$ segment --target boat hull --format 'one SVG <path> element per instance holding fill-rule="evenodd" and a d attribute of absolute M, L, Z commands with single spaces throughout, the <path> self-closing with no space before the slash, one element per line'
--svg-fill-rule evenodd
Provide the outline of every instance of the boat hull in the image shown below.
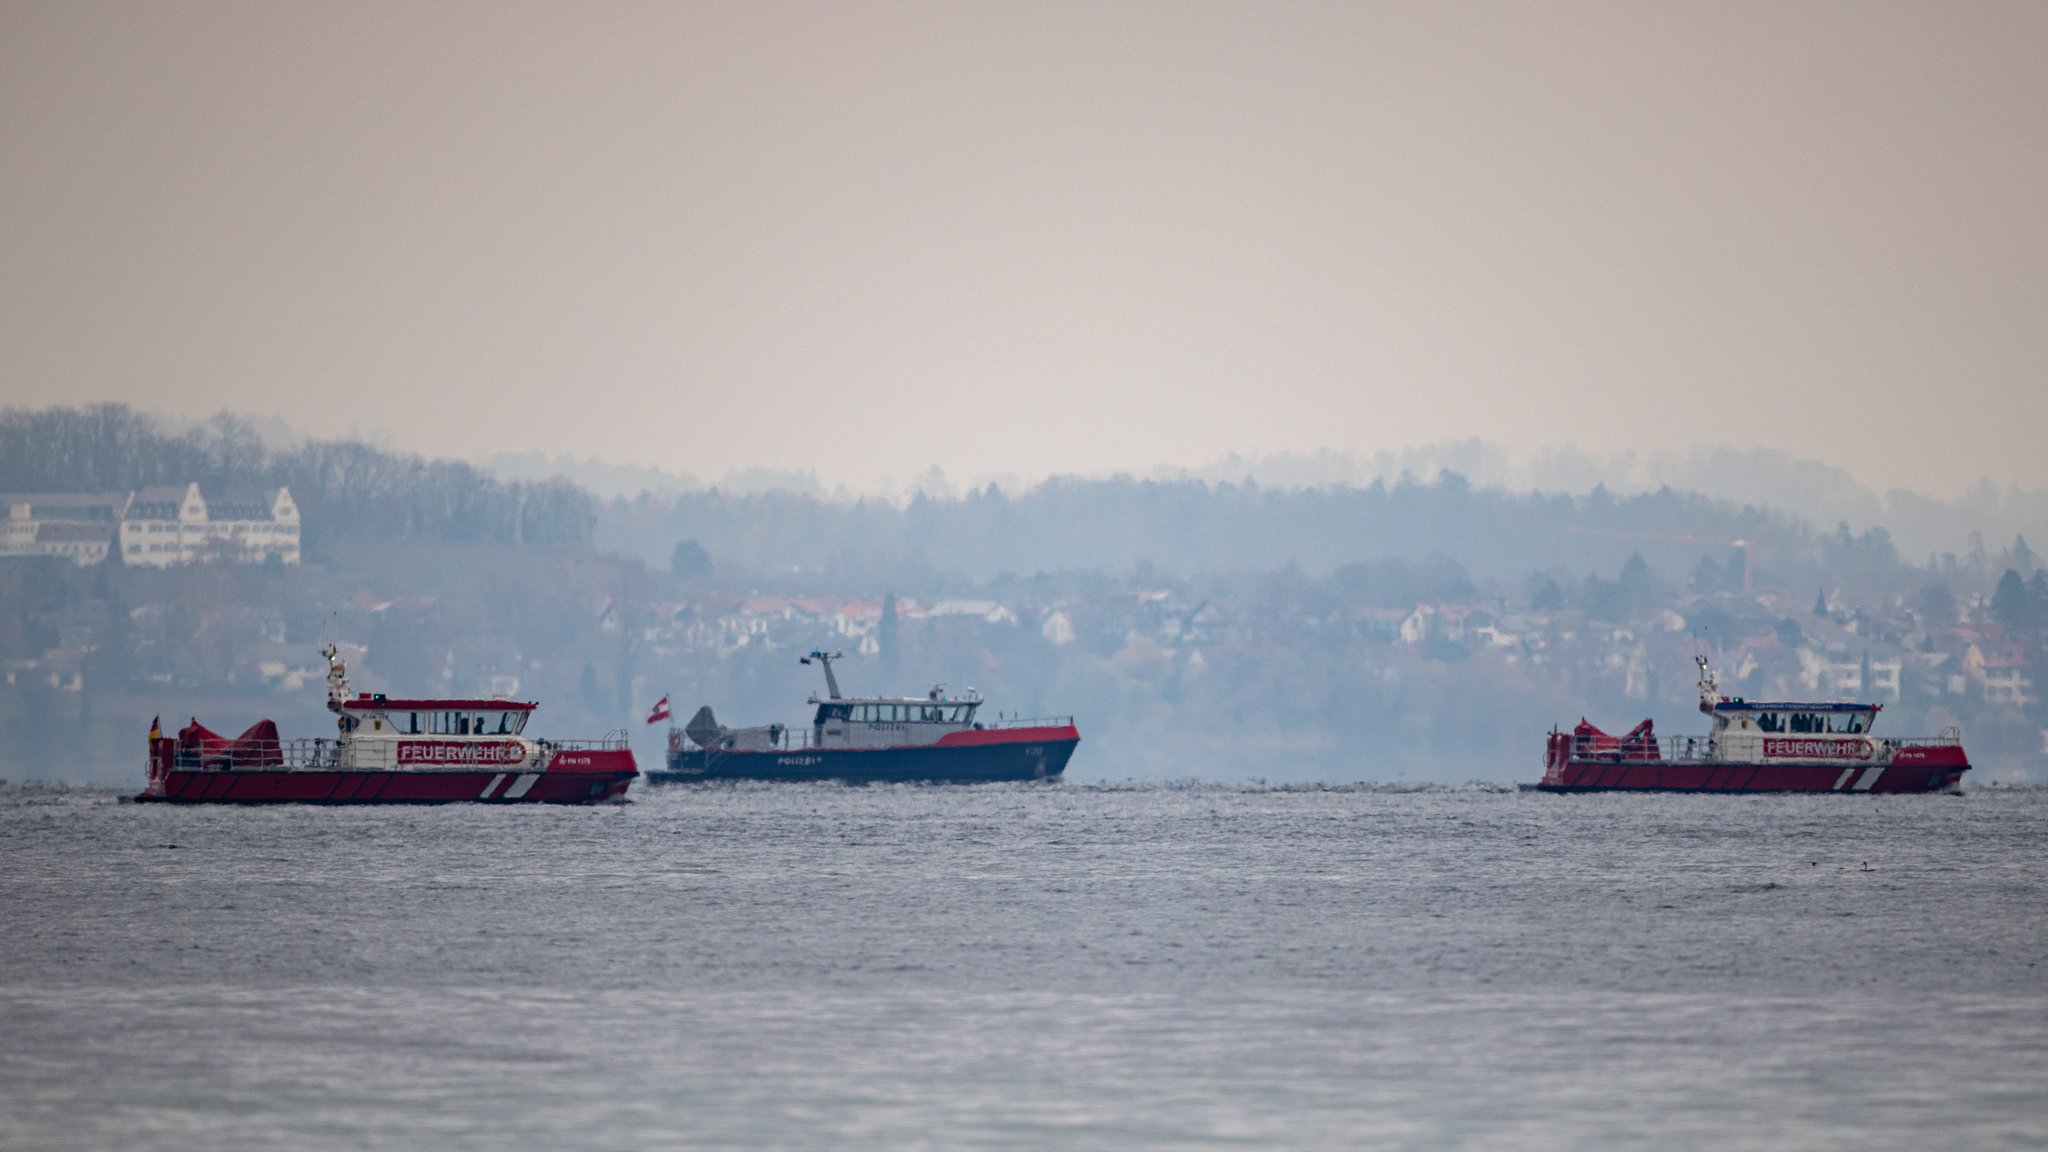
<path fill-rule="evenodd" d="M 1736 793 L 1742 792 L 1903 794 L 1956 791 L 1970 766 L 1958 746 L 1902 750 L 1887 764 L 1845 765 L 1838 761 L 1774 761 L 1746 762 L 1571 759 L 1529 789 L 1553 792 L 1638 791 Z"/>
<path fill-rule="evenodd" d="M 705 752 L 702 748 L 670 752 L 667 770 L 646 773 L 650 783 L 683 783 L 742 780 L 861 783 L 935 783 L 958 784 L 1047 780 L 1060 778 L 1079 740 L 1076 729 L 1069 727 L 961 733 L 933 745 L 898 747 Z"/>
<path fill-rule="evenodd" d="M 515 803 L 586 804 L 622 798 L 637 773 L 628 753 L 625 767 L 568 770 L 554 769 L 536 772 L 288 770 L 252 769 L 202 770 L 173 769 L 164 775 L 160 792 L 154 788 L 134 798 L 139 801 L 181 804 L 398 804 Z"/>

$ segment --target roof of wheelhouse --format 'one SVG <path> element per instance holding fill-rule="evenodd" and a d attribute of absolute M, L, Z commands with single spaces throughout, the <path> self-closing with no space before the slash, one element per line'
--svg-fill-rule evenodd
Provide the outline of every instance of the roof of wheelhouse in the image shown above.
<path fill-rule="evenodd" d="M 530 711 L 537 707 L 537 703 L 497 699 L 409 699 L 391 698 L 376 694 L 362 693 L 353 699 L 342 702 L 341 706 L 352 710 L 373 711 Z"/>
<path fill-rule="evenodd" d="M 1882 709 L 1883 705 L 1851 702 L 1784 702 L 1750 701 L 1737 698 L 1716 702 L 1713 706 L 1717 711 L 1837 713 L 1842 712 L 1875 712 Z"/>
<path fill-rule="evenodd" d="M 984 702 L 979 694 L 964 696 L 919 696 L 915 697 L 855 696 L 824 697 L 813 695 L 807 702 L 819 704 L 862 704 L 871 703 L 921 705 L 954 704 L 980 704 Z"/>

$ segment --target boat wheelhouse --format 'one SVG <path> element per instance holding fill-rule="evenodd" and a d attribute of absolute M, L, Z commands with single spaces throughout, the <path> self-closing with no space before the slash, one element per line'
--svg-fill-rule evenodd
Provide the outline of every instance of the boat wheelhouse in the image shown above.
<path fill-rule="evenodd" d="M 1609 735 L 1583 719 L 1570 733 L 1555 728 L 1547 740 L 1544 778 L 1532 788 L 1551 791 L 1605 790 L 1910 792 L 1955 791 L 1969 766 L 1956 727 L 1929 738 L 1880 737 L 1872 733 L 1882 705 L 1850 702 L 1764 702 L 1724 696 L 1705 656 L 1698 657 L 1700 710 L 1711 718 L 1706 737 L 1674 737 L 1660 742 L 1648 719 L 1622 736 Z"/>
<path fill-rule="evenodd" d="M 834 780 L 853 782 L 975 782 L 1052 779 L 1061 775 L 1080 737 L 1071 717 L 988 720 L 980 714 L 985 700 L 971 688 L 955 696 L 936 684 L 923 697 L 842 696 L 832 664 L 842 654 L 813 651 L 799 663 L 821 667 L 828 694 L 807 698 L 813 710 L 809 726 L 771 724 L 732 730 L 719 724 L 709 706 L 701 707 L 683 728 L 669 730 L 667 771 L 647 774 L 653 783 L 723 779 Z"/>
<path fill-rule="evenodd" d="M 379 693 L 352 693 L 335 646 L 328 645 L 328 709 L 336 714 L 337 737 L 280 740 L 274 723 L 265 719 L 231 740 L 194 722 L 173 738 L 151 732 L 148 785 L 138 799 L 183 802 L 436 803 L 464 801 L 582 803 L 622 796 L 638 772 L 622 730 L 594 742 L 532 739 L 523 734 L 537 704 L 500 698 L 401 698 Z"/>

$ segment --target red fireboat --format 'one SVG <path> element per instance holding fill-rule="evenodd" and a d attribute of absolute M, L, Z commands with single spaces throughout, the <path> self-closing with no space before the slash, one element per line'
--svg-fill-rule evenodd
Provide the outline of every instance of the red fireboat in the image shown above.
<path fill-rule="evenodd" d="M 1914 793 L 1959 791 L 1962 775 L 1970 769 L 1956 727 L 1930 738 L 1876 738 L 1869 734 L 1881 704 L 1760 702 L 1722 696 L 1705 656 L 1698 657 L 1700 710 L 1713 720 L 1705 738 L 1675 737 L 1660 741 L 1648 719 L 1622 736 L 1609 735 L 1583 719 L 1570 733 L 1554 728 L 1547 738 L 1544 778 L 1527 789 L 1558 792 L 1607 791 Z"/>
<path fill-rule="evenodd" d="M 639 771 L 622 730 L 592 742 L 535 740 L 522 733 L 537 704 L 503 699 L 402 699 L 367 693 L 352 694 L 335 646 L 326 646 L 328 708 L 337 714 L 338 737 L 280 741 L 275 723 L 266 719 L 231 739 L 193 722 L 172 738 L 151 728 L 147 784 L 138 801 L 184 803 L 430 804 L 460 802 L 585 804 L 622 797 Z"/>

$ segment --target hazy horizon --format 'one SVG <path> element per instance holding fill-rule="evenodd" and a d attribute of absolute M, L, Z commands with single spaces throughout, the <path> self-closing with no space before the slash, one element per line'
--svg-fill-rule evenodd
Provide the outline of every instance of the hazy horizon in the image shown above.
<path fill-rule="evenodd" d="M 648 7 L 181 4 L 99 7 L 18 2 L 0 9 L 0 160 L 12 210 L 0 216 L 0 401 L 38 406 L 115 399 L 179 415 L 271 410 L 308 432 L 385 431 L 399 449 L 466 458 L 535 450 L 712 476 L 755 465 L 870 485 L 937 466 L 958 477 L 1196 468 L 1232 453 L 1381 452 L 1477 437 L 1525 457 L 1553 446 L 1682 453 L 1698 442 L 1769 448 L 1842 467 L 1868 487 L 1955 495 L 1979 479 L 2048 487 L 2048 245 L 2037 219 L 2048 198 L 2048 6 L 1168 5 L 745 4 Z"/>
<path fill-rule="evenodd" d="M 231 419 L 274 449 L 312 440 L 354 440 L 385 450 L 465 462 L 511 479 L 567 478 L 605 499 L 715 488 L 745 491 L 792 491 L 836 499 L 907 499 L 914 495 L 955 496 L 992 485 L 1013 493 L 1054 479 L 1243 482 L 1286 488 L 1364 486 L 1408 480 L 1429 484 L 1444 472 L 1456 472 L 1475 487 L 1582 494 L 1600 485 L 1618 492 L 1652 491 L 1666 486 L 1746 503 L 1778 505 L 1780 493 L 1768 492 L 1769 478 L 1750 474 L 1759 466 L 1800 473 L 1805 489 L 1781 493 L 1786 501 L 1813 494 L 1882 502 L 1901 495 L 1944 501 L 2048 495 L 2048 488 L 1996 480 L 1984 471 L 1946 491 L 1906 486 L 1878 487 L 1865 482 L 1852 470 L 1811 455 L 1729 442 L 1697 442 L 1678 449 L 1591 451 L 1574 444 L 1538 445 L 1526 450 L 1474 437 L 1362 451 L 1326 446 L 1311 450 L 1227 451 L 1205 460 L 1168 460 L 1076 470 L 950 472 L 938 462 L 899 462 L 895 470 L 863 479 L 807 466 L 783 467 L 764 461 L 737 461 L 714 473 L 605 456 L 525 448 L 445 456 L 404 443 L 386 428 L 356 424 L 333 430 L 303 428 L 273 413 L 226 411 L 191 417 L 142 406 L 138 411 L 167 431 L 211 433 L 222 419 Z"/>

